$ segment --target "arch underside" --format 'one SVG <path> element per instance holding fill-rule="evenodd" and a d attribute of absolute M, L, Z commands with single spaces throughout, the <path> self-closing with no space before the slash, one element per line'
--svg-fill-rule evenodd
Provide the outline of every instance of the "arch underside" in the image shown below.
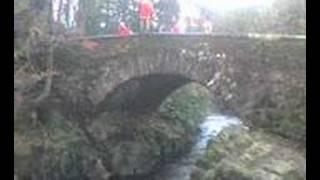
<path fill-rule="evenodd" d="M 157 110 L 163 100 L 178 88 L 188 83 L 192 82 L 194 81 L 181 75 L 175 74 L 151 74 L 130 79 L 122 83 L 115 88 L 109 93 L 107 94 L 105 98 L 102 102 L 98 104 L 97 109 L 97 114 L 104 112 L 104 111 L 121 112 L 121 114 L 130 116 L 134 116 L 151 113 Z"/>

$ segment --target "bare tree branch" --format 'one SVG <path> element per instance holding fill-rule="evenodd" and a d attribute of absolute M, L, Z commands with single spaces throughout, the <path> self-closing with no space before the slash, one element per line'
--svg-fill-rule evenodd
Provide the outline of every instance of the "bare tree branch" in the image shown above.
<path fill-rule="evenodd" d="M 52 83 L 53 67 L 53 63 L 54 59 L 53 56 L 55 44 L 51 44 L 49 48 L 47 63 L 48 62 L 47 72 L 48 74 L 45 85 L 43 92 L 36 98 L 35 103 L 39 103 L 40 102 L 44 99 L 49 96 L 51 89 Z"/>

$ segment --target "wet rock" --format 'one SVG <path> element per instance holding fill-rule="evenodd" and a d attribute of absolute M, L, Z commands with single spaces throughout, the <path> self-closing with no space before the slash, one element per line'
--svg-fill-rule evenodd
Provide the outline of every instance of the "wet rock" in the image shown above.
<path fill-rule="evenodd" d="M 211 169 L 207 171 L 206 171 L 202 179 L 205 180 L 210 180 L 214 178 L 215 176 L 215 171 Z M 194 180 L 193 178 L 192 180 Z"/>
<path fill-rule="evenodd" d="M 306 180 L 306 175 L 298 172 L 296 171 L 291 171 L 289 172 L 283 176 L 283 180 Z"/>
<path fill-rule="evenodd" d="M 111 114 L 105 113 L 90 126 L 89 130 L 93 137 L 102 147 L 101 151 L 105 154 L 109 154 L 109 158 L 107 158 L 111 166 L 112 172 L 121 176 L 127 176 L 145 174 L 149 173 L 156 165 L 166 158 L 170 157 L 186 149 L 186 147 L 191 140 L 192 136 L 179 124 L 172 124 L 175 122 L 169 122 L 155 115 L 145 118 L 140 118 L 138 124 L 136 119 L 128 119 L 122 120 L 118 117 L 111 118 Z"/>
<path fill-rule="evenodd" d="M 93 167 L 93 168 L 88 171 L 88 176 L 89 180 L 110 180 L 111 176 L 112 176 L 110 172 L 106 170 L 106 169 L 103 164 L 101 159 L 98 159 Z"/>
<path fill-rule="evenodd" d="M 221 132 L 214 143 L 209 146 L 206 156 L 202 160 L 202 162 L 197 165 L 207 170 L 202 180 L 216 179 L 223 180 L 284 180 L 293 177 L 299 179 L 305 179 L 305 156 L 299 151 L 292 148 L 291 142 L 277 136 L 258 131 L 247 131 L 237 127 L 230 127 Z"/>
<path fill-rule="evenodd" d="M 14 167 L 15 175 L 21 179 L 31 179 L 35 180 L 46 179 L 74 179 L 83 180 L 87 178 L 87 172 L 92 171 L 92 167 L 89 163 L 92 158 L 96 158 L 99 154 L 92 147 L 88 145 L 84 136 L 79 128 L 74 124 L 56 119 L 56 121 L 45 124 L 37 129 L 33 129 L 28 132 L 15 132 L 14 137 L 15 137 L 14 148 Z"/>
<path fill-rule="evenodd" d="M 205 171 L 203 169 L 196 167 L 192 170 L 191 176 L 190 174 L 191 179 L 195 180 L 199 180 L 203 178 L 205 174 Z"/>
<path fill-rule="evenodd" d="M 152 149 L 146 144 L 145 144 L 138 142 L 120 142 L 116 147 L 112 149 L 112 168 L 116 174 L 119 174 L 123 176 L 126 176 L 138 174 L 144 174 L 150 172 L 152 168 L 155 164 L 157 159 L 156 158 L 152 156 Z"/>
<path fill-rule="evenodd" d="M 228 180 L 251 180 L 250 172 L 246 169 L 244 169 L 241 165 L 232 163 L 231 161 L 221 161 L 220 164 L 218 164 L 215 170 L 215 173 L 210 175 L 213 175 L 213 179 Z"/>

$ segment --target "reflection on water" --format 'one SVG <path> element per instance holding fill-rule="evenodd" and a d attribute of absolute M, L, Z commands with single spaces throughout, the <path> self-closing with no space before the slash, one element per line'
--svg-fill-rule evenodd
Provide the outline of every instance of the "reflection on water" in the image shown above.
<path fill-rule="evenodd" d="M 178 161 L 178 162 L 166 165 L 153 179 L 158 180 L 189 180 L 192 170 L 195 166 L 195 163 L 204 155 L 206 147 L 210 139 L 211 139 L 218 135 L 223 129 L 232 125 L 242 125 L 241 121 L 235 117 L 223 115 L 210 115 L 206 119 L 200 126 L 201 133 L 199 135 L 195 144 L 189 154 Z"/>

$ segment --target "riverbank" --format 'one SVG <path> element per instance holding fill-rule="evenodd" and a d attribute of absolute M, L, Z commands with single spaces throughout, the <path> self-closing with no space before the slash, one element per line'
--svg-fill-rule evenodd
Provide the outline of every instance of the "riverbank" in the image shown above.
<path fill-rule="evenodd" d="M 108 179 L 118 177 L 126 178 L 143 176 L 144 174 L 148 174 L 160 165 L 164 164 L 169 160 L 188 152 L 201 123 L 208 112 L 207 111 L 210 106 L 210 94 L 207 89 L 200 85 L 191 83 L 179 89 L 167 98 L 159 108 L 159 112 L 154 112 L 136 117 L 130 116 L 125 116 L 125 112 L 104 112 L 89 120 L 85 127 L 80 120 L 73 120 L 68 118 L 68 114 L 52 109 L 46 112 L 46 118 L 40 123 L 34 125 L 30 124 L 23 124 L 15 123 L 15 132 L 14 136 L 15 140 L 14 152 L 15 164 L 15 174 L 20 179 L 29 178 L 34 180 L 41 179 L 67 179 L 88 180 Z M 25 122 L 27 116 L 20 116 L 20 120 L 15 122 Z"/>
<path fill-rule="evenodd" d="M 256 130 L 254 131 L 250 130 L 250 131 L 240 127 L 229 127 L 221 132 L 216 139 L 214 139 L 208 147 L 205 155 L 202 159 L 198 161 L 196 170 L 193 171 L 193 176 L 192 180 L 210 180 L 214 179 L 225 180 L 287 180 L 306 180 L 306 158 L 304 152 L 294 148 L 294 144 L 293 142 L 275 135 Z"/>

